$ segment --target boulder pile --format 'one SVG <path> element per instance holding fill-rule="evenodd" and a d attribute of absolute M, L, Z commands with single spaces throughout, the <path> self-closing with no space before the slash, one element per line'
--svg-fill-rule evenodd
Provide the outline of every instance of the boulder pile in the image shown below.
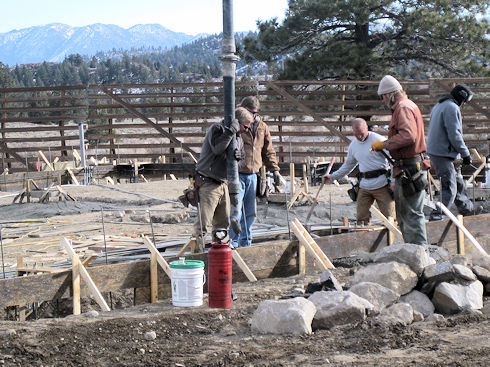
<path fill-rule="evenodd" d="M 466 257 L 460 255 L 449 256 L 438 250 L 430 257 L 421 246 L 410 244 L 399 244 L 386 247 L 372 257 L 372 262 L 356 271 L 348 288 L 344 289 L 331 272 L 326 270 L 321 274 L 319 282 L 308 284 L 305 293 L 293 298 L 262 301 L 253 315 L 251 323 L 252 332 L 274 334 L 299 334 L 310 333 L 315 330 L 364 321 L 369 317 L 373 324 L 382 326 L 399 325 L 408 325 L 413 322 L 444 319 L 444 315 L 451 315 L 467 310 L 480 310 L 483 306 L 483 296 L 490 293 L 490 259 L 486 258 L 473 259 L 473 264 L 469 265 Z"/>

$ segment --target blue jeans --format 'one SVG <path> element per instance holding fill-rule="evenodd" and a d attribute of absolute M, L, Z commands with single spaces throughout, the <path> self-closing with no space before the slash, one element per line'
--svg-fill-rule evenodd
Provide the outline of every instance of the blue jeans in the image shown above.
<path fill-rule="evenodd" d="M 257 174 L 239 174 L 240 190 L 238 197 L 238 217 L 239 218 L 242 231 L 237 235 L 230 226 L 229 235 L 234 247 L 244 247 L 251 246 L 252 242 L 252 226 L 255 221 L 257 213 L 256 202 L 257 178 Z"/>

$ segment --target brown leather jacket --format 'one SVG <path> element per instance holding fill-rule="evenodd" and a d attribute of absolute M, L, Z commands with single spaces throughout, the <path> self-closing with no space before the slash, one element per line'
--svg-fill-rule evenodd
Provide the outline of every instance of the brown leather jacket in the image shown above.
<path fill-rule="evenodd" d="M 406 96 L 400 96 L 392 107 L 392 118 L 389 125 L 388 138 L 384 143 L 384 147 L 389 150 L 390 154 L 395 160 L 415 157 L 426 151 L 426 145 L 424 133 L 424 125 L 421 113 L 417 105 Z"/>
<path fill-rule="evenodd" d="M 252 127 L 252 129 L 242 134 L 241 135 L 243 141 L 245 153 L 245 159 L 239 160 L 239 172 L 247 174 L 258 173 L 263 164 L 271 171 L 279 170 L 275 151 L 272 145 L 271 135 L 268 127 L 266 123 L 262 121 L 261 117 L 257 115 Z"/>

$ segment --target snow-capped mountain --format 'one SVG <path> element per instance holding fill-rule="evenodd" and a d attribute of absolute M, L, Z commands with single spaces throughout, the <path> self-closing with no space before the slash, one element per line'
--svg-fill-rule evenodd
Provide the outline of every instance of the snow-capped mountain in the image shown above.
<path fill-rule="evenodd" d="M 141 24 L 125 29 L 115 25 L 99 23 L 81 27 L 75 27 L 58 23 L 54 23 L 46 25 L 31 27 L 0 34 L 0 61 L 7 65 L 12 66 L 17 64 L 34 63 L 46 61 L 51 62 L 60 62 L 64 60 L 65 56 L 78 53 L 84 56 L 91 56 L 100 51 L 108 51 L 114 49 L 120 49 L 127 50 L 146 47 L 167 48 L 183 44 L 194 40 L 203 36 L 201 35 L 193 36 L 178 32 L 174 32 L 158 24 Z"/>

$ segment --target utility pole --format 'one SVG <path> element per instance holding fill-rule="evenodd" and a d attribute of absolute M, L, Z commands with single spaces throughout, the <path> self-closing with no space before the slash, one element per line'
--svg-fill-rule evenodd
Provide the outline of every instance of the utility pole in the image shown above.
<path fill-rule="evenodd" d="M 222 48 L 222 55 L 220 58 L 222 64 L 224 102 L 224 122 L 225 126 L 230 126 L 231 122 L 235 117 L 235 82 L 236 62 L 240 58 L 235 54 L 236 50 L 234 37 L 233 24 L 233 0 L 223 0 L 223 25 Z M 240 188 L 238 170 L 238 163 L 233 155 L 236 148 L 236 137 L 233 137 L 232 141 L 228 147 L 227 152 L 227 178 L 231 204 L 230 221 L 233 230 L 238 234 L 241 230 L 238 218 L 238 194 Z"/>

